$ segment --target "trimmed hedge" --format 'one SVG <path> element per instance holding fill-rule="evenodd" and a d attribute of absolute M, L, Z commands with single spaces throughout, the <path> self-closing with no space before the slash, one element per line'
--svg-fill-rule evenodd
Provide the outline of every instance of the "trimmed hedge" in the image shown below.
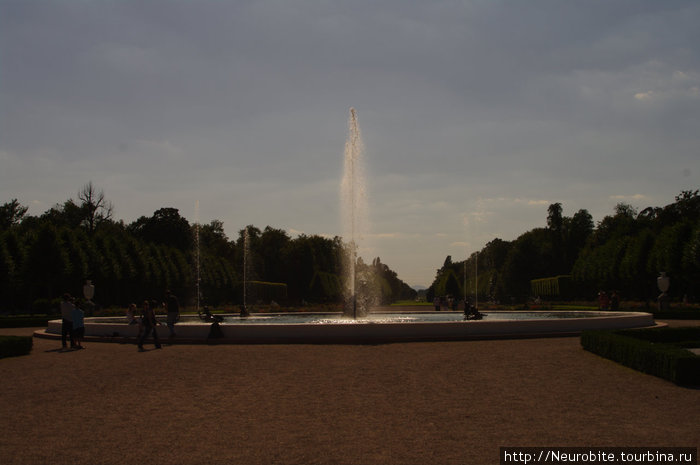
<path fill-rule="evenodd" d="M 285 301 L 287 297 L 287 284 L 283 283 L 279 283 L 256 281 L 249 281 L 245 283 L 250 305 L 260 301 L 268 303 L 274 300 L 278 302 L 281 301 Z"/>
<path fill-rule="evenodd" d="M 336 301 L 342 294 L 342 284 L 339 276 L 335 274 L 326 272 L 316 271 L 309 285 L 310 293 L 310 298 L 314 301 L 322 302 L 325 301 Z"/>
<path fill-rule="evenodd" d="M 596 330 L 584 331 L 581 335 L 581 343 L 584 349 L 642 372 L 654 375 L 668 380 L 680 385 L 700 385 L 700 357 L 680 347 L 700 347 L 694 343 L 700 340 L 700 326 L 689 328 L 665 328 L 633 330 Z"/>
<path fill-rule="evenodd" d="M 652 312 L 655 319 L 675 319 L 700 320 L 700 311 L 693 309 L 673 309 L 669 310 L 660 311 L 656 310 Z"/>
<path fill-rule="evenodd" d="M 559 276 L 530 280 L 532 295 L 546 297 L 561 297 L 568 298 L 574 294 L 573 290 L 572 277 L 569 275 L 559 275 Z"/>
<path fill-rule="evenodd" d="M 43 327 L 48 325 L 48 321 L 58 317 L 54 317 L 43 316 L 41 317 L 0 317 L 0 328 L 9 328 L 32 327 Z"/>
<path fill-rule="evenodd" d="M 28 355 L 32 349 L 33 341 L 32 336 L 0 336 L 0 358 L 15 356 Z"/>

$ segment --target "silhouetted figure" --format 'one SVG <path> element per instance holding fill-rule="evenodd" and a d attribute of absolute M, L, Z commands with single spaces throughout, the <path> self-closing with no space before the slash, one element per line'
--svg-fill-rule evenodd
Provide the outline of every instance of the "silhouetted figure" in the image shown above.
<path fill-rule="evenodd" d="M 613 311 L 617 311 L 619 310 L 619 306 L 620 300 L 617 291 L 612 291 L 610 298 L 610 310 Z"/>
<path fill-rule="evenodd" d="M 77 306 L 74 306 L 72 312 L 73 339 L 74 344 L 75 348 L 79 349 L 83 349 L 82 342 L 84 338 L 85 333 L 84 318 L 84 311 Z"/>
<path fill-rule="evenodd" d="M 202 311 L 199 312 L 199 316 L 203 321 L 208 322 L 219 322 L 223 321 L 223 317 L 219 315 L 215 315 L 211 314 L 209 308 L 205 306 Z"/>
<path fill-rule="evenodd" d="M 480 320 L 484 317 L 473 304 L 467 299 L 464 303 L 464 320 Z"/>
<path fill-rule="evenodd" d="M 240 317 L 248 317 L 250 316 L 250 312 L 249 311 L 245 305 L 240 305 Z"/>
<path fill-rule="evenodd" d="M 147 300 L 143 302 L 141 319 L 143 330 L 138 340 L 138 347 L 140 352 L 144 351 L 143 344 L 146 338 L 152 333 L 154 342 L 156 348 L 160 349 L 161 345 L 156 330 L 156 324 L 157 324 L 154 311 L 150 304 Z"/>
<path fill-rule="evenodd" d="M 179 302 L 176 296 L 172 294 L 170 290 L 166 290 L 166 302 L 165 302 L 167 313 L 167 325 L 170 332 L 170 337 L 172 338 L 176 336 L 174 329 L 175 324 L 177 323 L 180 317 Z"/>
<path fill-rule="evenodd" d="M 72 349 L 76 347 L 74 338 L 73 321 L 73 311 L 75 307 L 73 302 L 73 298 L 69 293 L 65 293 L 60 304 L 62 319 L 61 340 L 64 350 L 67 346 L 67 338 L 70 337 L 70 345 Z"/>

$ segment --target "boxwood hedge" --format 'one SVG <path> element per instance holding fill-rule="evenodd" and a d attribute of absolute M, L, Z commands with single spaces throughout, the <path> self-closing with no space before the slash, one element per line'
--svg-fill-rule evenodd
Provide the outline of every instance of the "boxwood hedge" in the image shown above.
<path fill-rule="evenodd" d="M 0 319 L 0 328 L 8 328 L 31 327 L 43 327 L 47 326 L 49 320 L 58 318 L 59 317 L 39 316 L 7 316 L 9 317 L 2 316 Z"/>
<path fill-rule="evenodd" d="M 26 355 L 30 353 L 33 344 L 33 340 L 31 336 L 0 336 L 0 358 L 15 356 Z"/>
<path fill-rule="evenodd" d="M 700 385 L 700 357 L 682 347 L 700 347 L 700 327 L 689 328 L 665 328 L 621 330 L 596 330 L 584 331 L 581 336 L 581 343 L 584 349 L 634 369 L 666 379 L 681 385 Z"/>

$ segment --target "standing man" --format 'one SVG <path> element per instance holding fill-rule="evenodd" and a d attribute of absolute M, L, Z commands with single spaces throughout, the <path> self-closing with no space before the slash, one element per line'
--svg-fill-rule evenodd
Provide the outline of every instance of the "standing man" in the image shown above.
<path fill-rule="evenodd" d="M 73 326 L 73 312 L 74 308 L 73 299 L 71 295 L 66 292 L 63 296 L 60 306 L 62 318 L 62 325 L 61 336 L 62 348 L 67 348 L 67 337 L 70 337 L 71 348 L 75 348 L 75 344 Z"/>
<path fill-rule="evenodd" d="M 156 348 L 160 350 L 161 346 L 157 333 L 156 326 L 157 322 L 155 316 L 154 310 L 151 306 L 148 300 L 145 300 L 142 305 L 141 321 L 143 326 L 143 330 L 138 339 L 138 348 L 139 352 L 145 351 L 143 345 L 146 338 L 152 333 L 154 343 Z"/>
<path fill-rule="evenodd" d="M 176 336 L 174 329 L 174 325 L 176 324 L 179 319 L 180 315 L 179 308 L 179 303 L 177 298 L 170 290 L 166 290 L 166 299 L 167 321 L 167 325 L 170 332 L 170 337 L 173 338 Z"/>

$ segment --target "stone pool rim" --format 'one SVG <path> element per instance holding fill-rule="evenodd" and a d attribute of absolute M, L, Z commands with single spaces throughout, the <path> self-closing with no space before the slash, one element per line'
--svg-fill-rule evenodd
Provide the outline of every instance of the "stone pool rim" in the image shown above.
<path fill-rule="evenodd" d="M 181 344 L 348 344 L 466 340 L 534 338 L 578 336 L 582 331 L 592 329 L 621 329 L 665 326 L 655 322 L 652 314 L 643 312 L 566 311 L 539 310 L 522 312 L 516 311 L 484 311 L 487 315 L 520 313 L 539 314 L 581 314 L 581 317 L 533 319 L 423 322 L 364 322 L 339 324 L 299 323 L 245 323 L 245 318 L 234 324 L 224 324 L 220 326 L 224 334 L 223 338 L 208 338 L 212 323 L 176 324 L 177 338 L 169 339 L 167 325 L 157 326 L 161 342 Z M 85 342 L 107 342 L 136 343 L 137 325 L 115 322 L 121 317 L 87 317 Z M 34 332 L 35 337 L 60 339 L 61 320 L 51 320 L 46 329 Z M 310 315 L 338 317 L 339 313 L 325 312 L 293 313 L 254 313 L 251 318 L 266 317 Z M 381 311 L 373 314 L 390 316 L 404 315 L 437 314 L 435 311 Z M 462 312 L 439 312 L 458 316 Z M 223 316 L 239 318 L 238 314 L 227 314 Z M 190 319 L 197 316 L 185 315 Z"/>

